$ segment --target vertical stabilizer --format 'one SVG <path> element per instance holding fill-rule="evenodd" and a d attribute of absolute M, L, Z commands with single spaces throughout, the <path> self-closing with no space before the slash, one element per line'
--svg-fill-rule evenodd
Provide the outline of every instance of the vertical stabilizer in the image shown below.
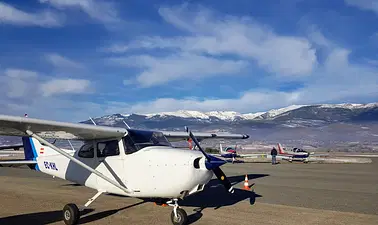
<path fill-rule="evenodd" d="M 28 160 L 36 160 L 36 159 L 38 156 L 38 154 L 35 147 L 34 142 L 32 137 L 30 137 L 24 136 L 26 137 L 22 137 L 23 147 L 24 145 L 24 151 L 25 159 Z"/>
<path fill-rule="evenodd" d="M 285 152 L 282 147 L 280 143 L 278 143 L 278 148 L 279 154 L 285 154 Z"/>

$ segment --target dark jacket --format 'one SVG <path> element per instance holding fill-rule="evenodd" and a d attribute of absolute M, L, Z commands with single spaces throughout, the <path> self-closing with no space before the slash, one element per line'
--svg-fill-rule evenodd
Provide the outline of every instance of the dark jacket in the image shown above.
<path fill-rule="evenodd" d="M 274 147 L 271 151 L 271 155 L 277 155 L 277 151 Z"/>

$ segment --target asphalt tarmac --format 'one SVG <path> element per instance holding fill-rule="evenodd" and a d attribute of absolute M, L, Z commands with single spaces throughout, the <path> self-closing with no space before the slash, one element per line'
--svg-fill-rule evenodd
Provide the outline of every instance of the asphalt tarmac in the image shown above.
<path fill-rule="evenodd" d="M 217 180 L 211 181 L 203 192 L 190 196 L 180 204 L 188 212 L 190 224 L 364 224 L 378 224 L 378 158 L 374 158 L 371 164 L 317 164 L 289 163 L 274 165 L 267 163 L 253 163 L 229 164 L 222 166 L 224 171 L 236 188 L 242 188 L 245 175 L 248 174 L 250 184 L 253 191 L 236 190 L 235 194 L 231 195 L 227 193 Z M 0 224 L 63 224 L 61 210 L 65 204 L 72 202 L 82 206 L 96 191 L 79 185 L 23 168 L 0 168 Z M 110 195 L 102 195 L 90 206 L 93 210 L 87 210 L 80 220 L 80 224 L 171 224 L 170 219 L 171 207 L 156 206 L 152 203 L 137 199 Z"/>

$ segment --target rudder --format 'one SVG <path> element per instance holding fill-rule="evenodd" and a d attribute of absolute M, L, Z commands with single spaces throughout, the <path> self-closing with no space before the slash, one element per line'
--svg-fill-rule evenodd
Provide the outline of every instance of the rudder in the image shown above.
<path fill-rule="evenodd" d="M 23 147 L 24 145 L 24 151 L 25 159 L 28 160 L 36 160 L 36 159 L 38 156 L 34 143 L 32 139 L 32 137 L 24 136 L 26 137 L 22 137 Z"/>
<path fill-rule="evenodd" d="M 38 154 L 35 147 L 32 137 L 25 136 L 21 138 L 23 139 L 22 140 L 24 149 L 25 160 L 31 160 L 36 161 L 36 159 L 38 156 Z M 27 165 L 32 169 L 39 170 L 38 165 L 39 164 L 34 164 L 36 165 Z"/>

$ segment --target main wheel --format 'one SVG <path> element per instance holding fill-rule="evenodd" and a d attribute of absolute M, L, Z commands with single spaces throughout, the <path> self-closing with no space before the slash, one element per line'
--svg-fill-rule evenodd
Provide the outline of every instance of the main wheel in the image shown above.
<path fill-rule="evenodd" d="M 171 216 L 171 220 L 174 225 L 186 225 L 188 220 L 187 213 L 185 212 L 186 211 L 180 208 L 177 208 L 176 213 L 177 211 L 177 217 L 175 217 L 174 211 L 172 211 Z"/>
<path fill-rule="evenodd" d="M 80 216 L 80 212 L 78 208 L 75 204 L 71 203 L 66 205 L 65 205 L 63 209 L 63 219 L 65 224 L 68 225 L 74 225 L 78 223 Z"/>

